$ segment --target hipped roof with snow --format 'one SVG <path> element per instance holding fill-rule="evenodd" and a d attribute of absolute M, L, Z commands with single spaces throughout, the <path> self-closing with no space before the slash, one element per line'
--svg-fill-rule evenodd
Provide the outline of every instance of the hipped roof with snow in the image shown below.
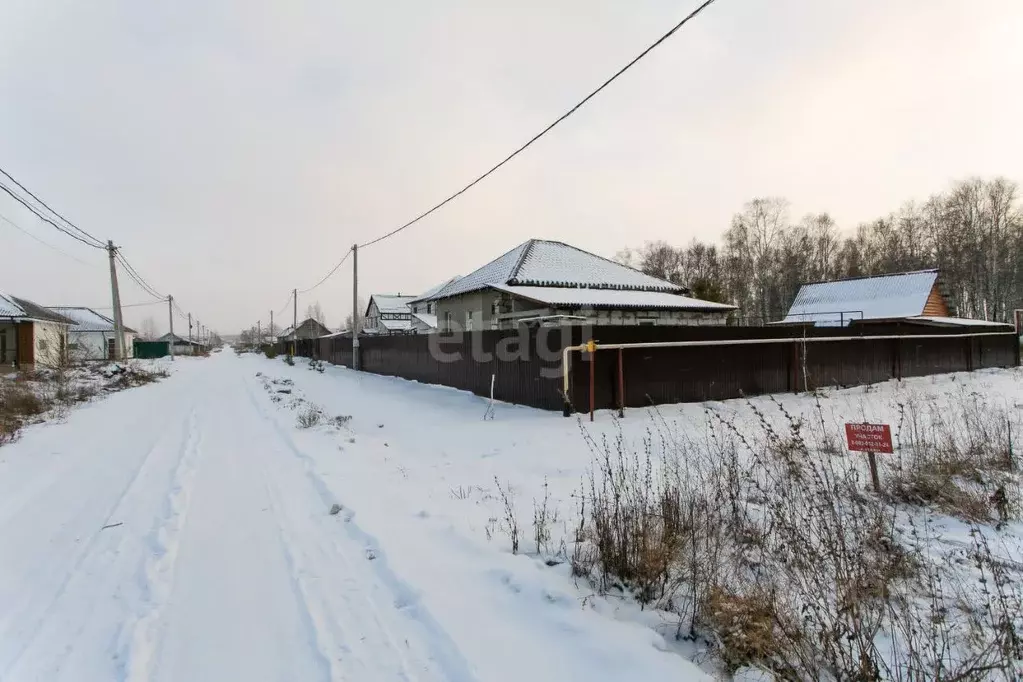
<path fill-rule="evenodd" d="M 25 299 L 6 294 L 0 293 L 0 319 L 5 319 L 11 321 L 36 321 L 53 322 L 70 325 L 75 325 L 74 321 L 60 314 Z"/>
<path fill-rule="evenodd" d="M 463 294 L 491 287 L 512 286 L 545 287 L 660 292 L 683 294 L 687 293 L 684 287 L 645 274 L 637 270 L 560 242 L 536 239 L 530 239 L 475 271 L 448 284 L 435 293 L 431 298 L 435 300 Z"/>
<path fill-rule="evenodd" d="M 74 322 L 75 326 L 72 332 L 115 332 L 115 324 L 113 320 L 88 307 L 52 306 L 50 310 Z M 124 332 L 135 334 L 135 330 L 124 326 Z"/>
<path fill-rule="evenodd" d="M 850 321 L 854 319 L 890 319 L 922 315 L 929 296 L 937 281 L 938 273 L 936 269 L 804 284 L 800 289 L 783 323 L 813 322 L 817 324 L 840 324 L 839 320 Z"/>

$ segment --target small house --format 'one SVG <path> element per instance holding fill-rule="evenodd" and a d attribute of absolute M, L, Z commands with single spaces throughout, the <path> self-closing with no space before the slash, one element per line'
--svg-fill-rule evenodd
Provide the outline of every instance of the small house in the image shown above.
<path fill-rule="evenodd" d="M 779 324 L 811 324 L 815 326 L 846 326 L 857 321 L 902 321 L 913 320 L 938 324 L 945 320 L 957 320 L 951 316 L 946 298 L 941 289 L 938 269 L 924 270 L 802 284 L 785 318 Z"/>
<path fill-rule="evenodd" d="M 57 367 L 67 364 L 68 329 L 73 325 L 73 321 L 31 301 L 11 295 L 0 293 L 0 368 L 33 369 L 38 366 Z"/>
<path fill-rule="evenodd" d="M 200 354 L 202 350 L 202 345 L 198 342 L 183 338 L 175 334 L 168 333 L 155 340 L 158 342 L 169 344 L 174 355 L 179 356 Z"/>
<path fill-rule="evenodd" d="M 63 306 L 53 306 L 50 310 L 72 321 L 75 326 L 68 331 L 68 354 L 71 361 L 76 362 L 104 360 L 114 360 L 116 356 L 116 339 L 115 324 L 112 319 L 87 307 Z M 126 358 L 134 358 L 134 341 L 137 334 L 135 330 L 123 326 Z"/>
<path fill-rule="evenodd" d="M 521 324 L 663 325 L 724 325 L 736 306 L 692 298 L 686 287 L 654 277 L 624 265 L 561 242 L 537 239 L 530 239 L 467 275 L 450 282 L 429 296 L 416 299 L 414 305 L 431 304 L 439 331 L 452 331 L 513 328 Z"/>
<path fill-rule="evenodd" d="M 277 340 L 281 342 L 290 342 L 296 340 L 314 339 L 331 334 L 331 330 L 314 318 L 308 318 L 299 324 L 296 332 L 294 326 L 289 326 L 277 334 Z"/>

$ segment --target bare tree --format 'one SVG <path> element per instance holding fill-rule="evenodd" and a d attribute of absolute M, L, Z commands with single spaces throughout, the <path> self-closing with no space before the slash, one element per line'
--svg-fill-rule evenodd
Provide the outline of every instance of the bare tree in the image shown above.
<path fill-rule="evenodd" d="M 1017 184 L 1002 177 L 991 180 L 972 178 L 954 184 L 947 192 L 935 194 L 922 203 L 906 203 L 896 211 L 859 225 L 842 236 L 828 213 L 807 214 L 797 225 L 788 225 L 788 203 L 782 198 L 753 199 L 732 219 L 720 248 L 695 241 L 683 249 L 663 242 L 649 242 L 638 250 L 625 248 L 615 258 L 651 274 L 689 287 L 697 295 L 735 304 L 748 316 L 770 320 L 786 311 L 801 283 L 937 267 L 953 314 L 1010 322 L 1014 308 L 1023 307 L 1023 213 Z"/>
<path fill-rule="evenodd" d="M 140 338 L 144 340 L 154 340 L 158 337 L 158 333 L 155 321 L 152 317 L 147 317 L 140 323 L 139 334 Z"/>
<path fill-rule="evenodd" d="M 313 304 L 307 306 L 305 314 L 307 319 L 313 319 L 326 327 L 325 316 L 318 300 Z"/>
<path fill-rule="evenodd" d="M 353 314 L 349 312 L 344 321 L 343 331 L 351 331 L 353 328 Z M 365 321 L 362 317 L 366 307 L 366 301 L 360 297 L 357 302 L 359 309 L 360 318 L 364 327 Z"/>

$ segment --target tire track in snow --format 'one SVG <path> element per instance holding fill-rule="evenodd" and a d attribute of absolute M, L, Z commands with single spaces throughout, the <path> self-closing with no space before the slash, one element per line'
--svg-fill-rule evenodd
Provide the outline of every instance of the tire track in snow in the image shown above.
<path fill-rule="evenodd" d="M 173 586 L 181 532 L 185 524 L 202 444 L 201 430 L 198 426 L 194 407 L 186 420 L 187 439 L 182 456 L 176 467 L 160 519 L 146 536 L 146 545 L 151 551 L 140 570 L 144 587 L 145 613 L 122 633 L 122 659 L 125 663 L 120 679 L 130 682 L 145 682 L 151 678 L 155 661 L 159 652 L 161 618 Z"/>
<path fill-rule="evenodd" d="M 16 667 L 25 655 L 36 643 L 42 631 L 50 622 L 56 610 L 73 586 L 87 564 L 95 563 L 99 566 L 89 574 L 99 573 L 102 566 L 118 556 L 122 547 L 131 540 L 128 534 L 105 534 L 101 527 L 108 525 L 114 518 L 138 483 L 146 474 L 156 452 L 161 450 L 171 435 L 165 432 L 163 436 L 153 441 L 126 484 L 117 495 L 114 501 L 103 515 L 102 520 L 77 555 L 44 609 L 37 616 L 30 633 L 14 655 L 3 667 L 4 673 L 0 679 L 5 679 Z M 50 657 L 47 667 L 55 671 L 60 669 L 63 661 L 73 652 L 73 646 L 69 640 L 58 655 Z M 87 623 L 81 621 L 74 630 L 74 637 L 81 633 Z M 93 589 L 90 597 L 93 601 L 99 596 Z"/>
<path fill-rule="evenodd" d="M 455 682 L 470 682 L 476 679 L 461 653 L 439 625 L 419 602 L 416 593 L 391 571 L 377 541 L 352 522 L 353 514 L 333 518 L 325 513 L 336 500 L 324 481 L 313 469 L 313 460 L 298 448 L 288 430 L 280 425 L 277 416 L 264 408 L 256 392 L 247 384 L 249 396 L 254 406 L 271 426 L 282 444 L 303 468 L 299 477 L 291 470 L 291 483 L 313 492 L 318 501 L 310 503 L 308 494 L 282 495 L 279 488 L 288 476 L 287 466 L 271 472 L 263 462 L 268 491 L 278 508 L 276 512 L 296 579 L 308 612 L 316 625 L 317 645 L 331 664 L 332 680 L 363 679 L 367 673 L 381 674 L 380 666 L 389 655 L 398 659 L 394 678 L 411 682 L 418 680 L 449 680 Z M 363 632 L 378 632 L 384 639 L 382 650 L 366 643 L 367 636 L 355 644 L 344 628 L 345 623 L 352 624 L 370 627 Z M 304 542 L 296 535 L 312 526 L 316 542 Z M 327 578 L 338 575 L 338 567 L 347 578 L 342 586 L 333 586 Z M 351 670 L 347 657 L 354 657 L 359 669 Z M 337 527 L 339 520 L 343 528 L 339 534 Z M 306 506 L 299 509 L 299 500 Z M 291 516 L 290 523 L 281 523 Z"/>

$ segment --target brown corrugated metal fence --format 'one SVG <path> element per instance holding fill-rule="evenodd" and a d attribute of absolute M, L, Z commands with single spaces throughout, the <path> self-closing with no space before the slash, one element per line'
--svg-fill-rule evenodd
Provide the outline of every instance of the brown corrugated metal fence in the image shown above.
<path fill-rule="evenodd" d="M 574 327 L 484 331 L 471 333 L 360 337 L 362 371 L 448 386 L 489 397 L 492 378 L 495 399 L 556 411 L 562 408 L 561 349 L 593 338 L 600 343 L 617 343 L 792 338 L 794 342 L 662 348 L 631 348 L 623 351 L 625 406 L 726 399 L 770 393 L 800 391 L 821 386 L 852 386 L 898 378 L 993 367 L 1015 366 L 1019 361 L 1019 341 L 1014 333 L 965 338 L 963 334 L 984 329 L 946 330 L 896 325 L 871 325 L 860 328 L 822 329 L 795 327 Z M 594 395 L 597 409 L 618 406 L 617 351 L 596 352 Z M 298 343 L 297 354 L 351 367 L 352 339 L 341 335 Z M 589 354 L 574 352 L 571 361 L 570 398 L 577 411 L 589 410 Z M 853 335 L 901 335 L 899 339 L 863 339 L 802 343 L 797 339 L 813 337 L 843 337 Z M 940 338 L 913 338 L 918 335 L 942 333 Z"/>

